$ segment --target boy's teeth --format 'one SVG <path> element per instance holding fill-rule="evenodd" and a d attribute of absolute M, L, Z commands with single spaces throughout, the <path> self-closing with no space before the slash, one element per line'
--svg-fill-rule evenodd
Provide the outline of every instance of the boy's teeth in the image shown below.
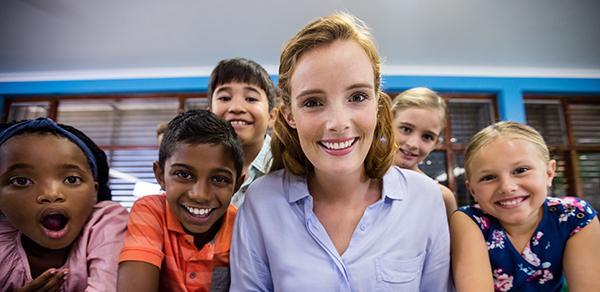
<path fill-rule="evenodd" d="M 518 198 L 516 198 L 511 200 L 501 201 L 497 202 L 501 205 L 504 206 L 513 206 L 518 204 L 524 200 L 524 198 L 522 197 Z"/>
<path fill-rule="evenodd" d="M 326 148 L 331 149 L 337 150 L 338 149 L 343 149 L 348 147 L 352 144 L 353 140 L 349 140 L 347 141 L 339 143 L 337 142 L 332 143 L 328 142 L 323 142 Z"/>
<path fill-rule="evenodd" d="M 196 215 L 204 215 L 208 214 L 211 210 L 210 208 L 197 208 L 185 206 L 189 213 Z"/>

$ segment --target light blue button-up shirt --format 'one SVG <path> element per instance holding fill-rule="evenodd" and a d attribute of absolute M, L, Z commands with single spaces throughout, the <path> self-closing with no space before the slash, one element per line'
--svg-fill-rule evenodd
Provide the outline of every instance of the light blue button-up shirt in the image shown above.
<path fill-rule="evenodd" d="M 392 167 L 384 176 L 381 200 L 374 203 L 366 209 L 353 234 L 348 249 L 340 256 L 323 226 L 313 211 L 313 200 L 309 193 L 305 178 L 292 175 L 282 169 L 262 177 L 251 185 L 245 202 L 239 210 L 235 222 L 230 257 L 232 273 L 231 291 L 310 291 L 450 291 L 450 242 L 446 214 L 439 186 L 430 178 L 412 171 Z"/>

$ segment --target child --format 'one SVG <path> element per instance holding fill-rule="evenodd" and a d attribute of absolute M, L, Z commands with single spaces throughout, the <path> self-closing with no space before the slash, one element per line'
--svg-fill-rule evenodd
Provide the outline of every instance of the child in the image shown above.
<path fill-rule="evenodd" d="M 438 142 L 446 121 L 446 104 L 442 97 L 438 95 L 430 89 L 421 87 L 407 90 L 401 93 L 395 98 L 392 109 L 394 117 L 395 140 L 399 147 L 394 161 L 397 166 L 415 171 L 424 174 L 418 167 L 418 163 L 424 160 L 435 148 Z M 439 183 L 448 218 L 457 207 L 457 205 L 454 195 L 451 190 Z"/>
<path fill-rule="evenodd" d="M 255 180 L 266 173 L 270 167 L 271 159 L 270 143 L 271 139 L 267 133 L 267 129 L 274 119 L 275 91 L 273 83 L 265 69 L 253 61 L 241 58 L 221 60 L 211 74 L 208 87 L 209 105 L 209 110 L 228 121 L 234 128 L 240 140 L 244 154 L 244 166 L 243 170 L 246 178 L 239 190 L 232 198 L 232 203 L 238 207 L 243 203 L 248 186 Z"/>
<path fill-rule="evenodd" d="M 600 226 L 595 211 L 586 201 L 571 197 L 559 198 L 547 197 L 555 172 L 556 162 L 549 159 L 549 152 L 542 137 L 531 127 L 513 122 L 499 122 L 480 131 L 471 139 L 465 153 L 465 165 L 468 187 L 478 204 L 461 208 L 451 217 L 452 249 L 452 263 L 456 286 L 459 291 L 489 291 L 493 288 L 497 291 L 560 291 L 563 285 L 563 272 L 572 291 L 600 291 L 600 283 L 596 280 L 600 272 L 600 254 L 596 251 L 600 243 Z"/>
<path fill-rule="evenodd" d="M 127 212 L 125 208 L 112 201 L 108 181 L 109 170 L 105 154 L 91 139 L 81 132 L 70 126 L 58 124 L 46 117 L 14 123 L 4 128 L 0 134 L 0 230 L 0 291 L 115 291 L 116 285 L 117 259 L 125 231 Z"/>
<path fill-rule="evenodd" d="M 125 243 L 119 259 L 118 291 L 204 291 L 227 290 L 229 285 L 229 253 L 232 227 L 237 208 L 230 206 L 231 195 L 237 190 L 242 179 L 243 152 L 234 130 L 227 122 L 204 110 L 191 110 L 177 116 L 169 123 L 159 150 L 159 159 L 153 166 L 156 179 L 167 195 L 146 196 L 138 199 L 131 210 Z"/>

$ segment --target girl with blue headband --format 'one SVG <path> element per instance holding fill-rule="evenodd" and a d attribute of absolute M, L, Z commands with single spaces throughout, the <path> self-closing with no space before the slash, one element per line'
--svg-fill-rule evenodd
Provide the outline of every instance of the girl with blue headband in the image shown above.
<path fill-rule="evenodd" d="M 0 136 L 0 248 L 0 291 L 116 291 L 117 258 L 122 245 L 128 212 L 120 205 L 112 201 L 108 181 L 108 165 L 105 153 L 87 136 L 75 128 L 55 123 L 46 117 L 33 120 L 27 120 L 3 126 Z"/>

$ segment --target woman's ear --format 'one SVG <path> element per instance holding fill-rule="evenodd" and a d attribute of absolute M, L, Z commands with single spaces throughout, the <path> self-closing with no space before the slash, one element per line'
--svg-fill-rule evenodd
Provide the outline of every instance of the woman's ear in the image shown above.
<path fill-rule="evenodd" d="M 290 108 L 288 106 L 284 105 L 282 105 L 280 109 L 285 120 L 290 127 L 296 129 L 296 123 Z"/>

